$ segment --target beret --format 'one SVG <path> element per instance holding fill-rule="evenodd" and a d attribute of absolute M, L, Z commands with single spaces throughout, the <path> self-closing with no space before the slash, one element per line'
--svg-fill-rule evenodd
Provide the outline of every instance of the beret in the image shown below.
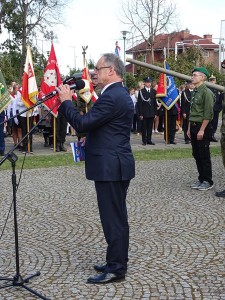
<path fill-rule="evenodd" d="M 203 67 L 196 67 L 192 70 L 192 74 L 194 72 L 200 72 L 204 74 L 208 77 L 209 77 L 209 73 L 207 69 Z"/>
<path fill-rule="evenodd" d="M 148 76 L 149 77 L 144 78 L 143 81 L 146 82 L 152 82 L 154 80 L 152 78 Z"/>

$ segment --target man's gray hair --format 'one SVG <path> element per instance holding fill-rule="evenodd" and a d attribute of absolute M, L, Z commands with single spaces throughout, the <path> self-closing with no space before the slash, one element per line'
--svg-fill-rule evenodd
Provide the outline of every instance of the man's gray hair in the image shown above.
<path fill-rule="evenodd" d="M 107 54 L 103 54 L 104 59 L 106 64 L 114 67 L 116 74 L 122 78 L 123 78 L 124 72 L 125 74 L 125 69 L 123 61 L 116 55 L 112 53 L 105 53 Z"/>

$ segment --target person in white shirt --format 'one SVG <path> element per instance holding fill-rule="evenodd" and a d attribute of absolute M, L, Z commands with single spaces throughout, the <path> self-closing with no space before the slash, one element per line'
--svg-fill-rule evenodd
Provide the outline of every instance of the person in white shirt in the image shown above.
<path fill-rule="evenodd" d="M 18 86 L 15 82 L 11 87 L 10 91 L 10 95 L 12 100 L 7 108 L 7 115 L 8 119 L 15 115 L 19 112 L 19 107 L 18 109 L 16 100 L 19 87 Z M 22 130 L 17 118 L 13 118 L 11 124 L 12 122 L 12 136 L 14 144 L 14 146 L 21 141 L 22 137 Z M 18 148 L 20 151 L 22 147 L 22 144 L 20 144 Z"/>
<path fill-rule="evenodd" d="M 22 91 L 20 88 L 17 93 L 17 95 L 15 99 L 15 107 L 13 112 L 14 116 L 15 114 L 19 114 L 17 118 L 15 116 L 14 121 L 14 122 L 20 126 L 22 131 L 22 138 L 24 138 L 28 131 L 27 120 L 27 112 L 24 112 L 27 108 L 24 104 L 22 100 Z M 22 151 L 28 153 L 28 138 L 25 138 L 23 141 Z M 33 154 L 32 143 L 32 132 L 29 136 L 30 149 L 29 153 L 32 154 Z M 30 117 L 29 115 L 29 131 L 33 126 L 33 113 Z"/>

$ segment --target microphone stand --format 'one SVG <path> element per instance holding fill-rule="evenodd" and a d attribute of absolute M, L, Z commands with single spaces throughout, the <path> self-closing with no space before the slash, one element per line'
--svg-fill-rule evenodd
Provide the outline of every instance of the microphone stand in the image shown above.
<path fill-rule="evenodd" d="M 45 300 L 49 300 L 51 299 L 47 298 L 36 291 L 25 285 L 25 283 L 29 283 L 29 280 L 33 278 L 33 277 L 40 276 L 40 271 L 38 271 L 34 274 L 23 278 L 20 273 L 19 252 L 18 230 L 17 213 L 17 205 L 16 194 L 18 186 L 17 183 L 15 170 L 16 162 L 18 159 L 17 155 L 13 152 L 23 140 L 27 138 L 27 137 L 40 123 L 58 104 L 57 102 L 37 123 L 22 139 L 22 140 L 15 145 L 0 161 L 0 167 L 7 158 L 11 163 L 12 171 L 12 177 L 13 199 L 14 221 L 14 226 L 15 248 L 16 271 L 16 273 L 12 278 L 4 277 L 0 277 L 0 281 L 6 281 L 6 283 L 2 286 L 0 286 L 0 290 L 1 289 L 13 286 L 18 287 L 18 286 L 23 288 L 27 290 L 38 297 Z"/>

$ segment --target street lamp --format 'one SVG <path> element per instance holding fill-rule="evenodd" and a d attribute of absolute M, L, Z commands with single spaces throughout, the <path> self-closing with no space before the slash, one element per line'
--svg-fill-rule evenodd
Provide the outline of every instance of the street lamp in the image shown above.
<path fill-rule="evenodd" d="M 85 68 L 85 59 L 86 51 L 88 47 L 89 46 L 82 46 L 83 52 L 82 51 L 83 57 L 83 62 Z"/>
<path fill-rule="evenodd" d="M 121 31 L 123 37 L 124 43 L 124 66 L 125 70 L 124 77 L 124 85 L 126 85 L 126 56 L 125 58 L 126 54 L 125 52 L 126 50 L 126 35 L 130 32 L 123 30 L 125 31 Z"/>

